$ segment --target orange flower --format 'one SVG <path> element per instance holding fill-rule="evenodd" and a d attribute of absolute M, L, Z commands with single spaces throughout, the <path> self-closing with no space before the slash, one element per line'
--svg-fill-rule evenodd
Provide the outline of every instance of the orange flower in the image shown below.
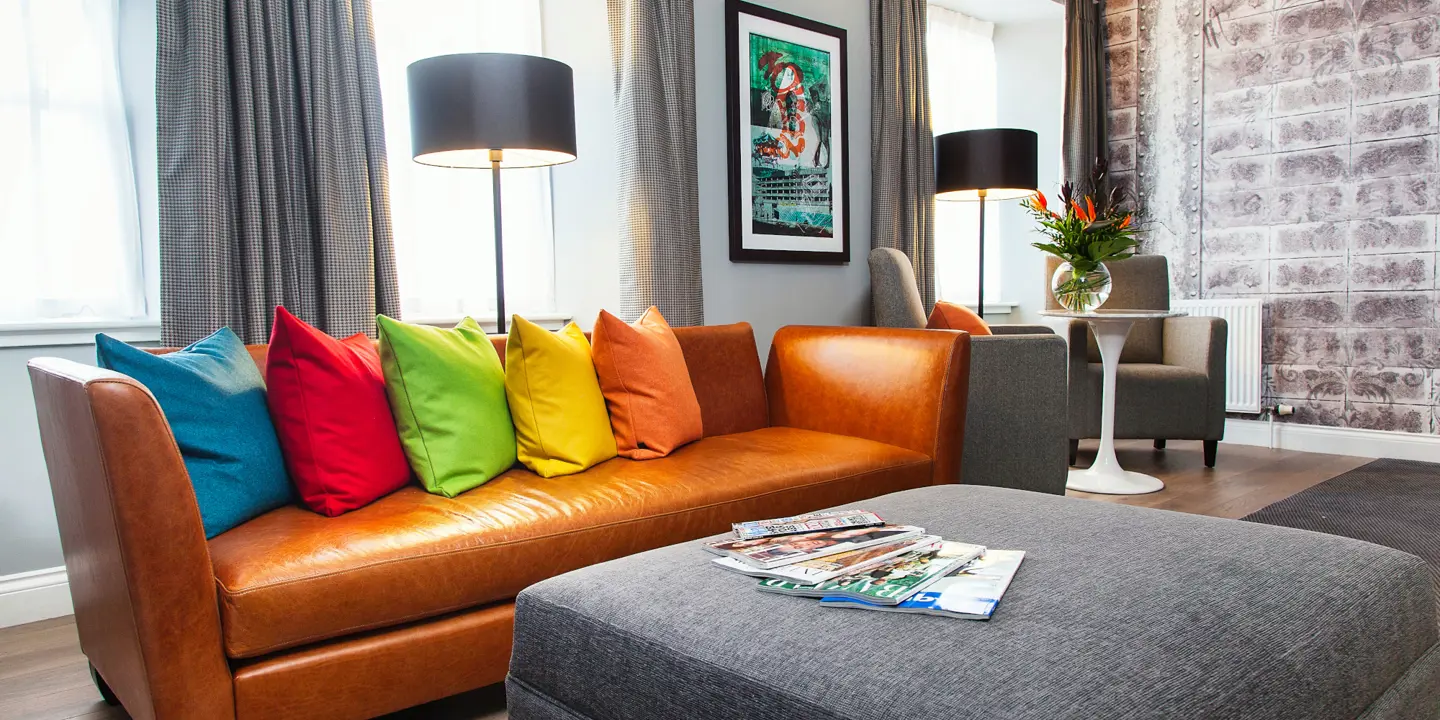
<path fill-rule="evenodd" d="M 1032 200 L 1036 207 L 1043 211 L 1048 211 L 1048 203 L 1046 197 L 1043 192 L 1037 191 L 1033 199 Z"/>
<path fill-rule="evenodd" d="M 1086 202 L 1088 213 L 1087 221 L 1092 223 L 1095 219 L 1095 209 L 1092 198 L 1088 196 L 1086 198 Z"/>
<path fill-rule="evenodd" d="M 1082 220 L 1086 220 L 1086 215 L 1084 209 L 1079 205 L 1078 200 L 1072 200 L 1072 205 L 1075 213 L 1078 218 Z"/>
<path fill-rule="evenodd" d="M 1119 226 L 1119 229 L 1123 230 L 1131 225 L 1133 219 L 1133 215 L 1127 215 Z"/>

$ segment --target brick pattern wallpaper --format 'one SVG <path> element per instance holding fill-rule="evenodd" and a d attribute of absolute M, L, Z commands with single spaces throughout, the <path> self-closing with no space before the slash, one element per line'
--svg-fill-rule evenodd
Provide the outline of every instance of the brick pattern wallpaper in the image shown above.
<path fill-rule="evenodd" d="M 1135 186 L 1148 250 L 1170 256 L 1176 296 L 1261 297 L 1267 306 L 1264 353 L 1267 401 L 1296 405 L 1296 423 L 1440 434 L 1440 313 L 1437 246 L 1440 211 L 1440 0 L 1110 0 L 1107 7 L 1112 111 L 1112 157 Z"/>

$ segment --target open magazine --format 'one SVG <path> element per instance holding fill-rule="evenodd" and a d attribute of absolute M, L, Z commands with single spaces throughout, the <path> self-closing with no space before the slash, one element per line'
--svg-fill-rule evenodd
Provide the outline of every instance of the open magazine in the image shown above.
<path fill-rule="evenodd" d="M 770 569 L 757 568 L 731 557 L 714 558 L 715 563 L 729 570 L 754 577 L 774 579 L 797 585 L 810 586 L 843 576 L 854 574 L 878 565 L 884 564 L 903 554 L 919 550 L 932 551 L 940 546 L 940 536 L 921 535 L 915 537 L 808 560 Z"/>
<path fill-rule="evenodd" d="M 927 546 L 898 556 L 891 560 L 873 565 L 860 571 L 822 583 L 808 585 L 767 580 L 759 584 L 762 591 L 829 599 L 853 599 L 881 605 L 896 605 L 915 595 L 983 554 L 986 550 L 983 546 L 942 540 L 938 546 Z"/>
<path fill-rule="evenodd" d="M 826 607 L 855 608 L 926 614 L 967 619 L 988 620 L 993 614 L 1003 595 L 1016 574 L 1025 555 L 1025 551 L 990 550 L 983 556 L 943 577 L 898 605 L 889 605 L 846 597 L 828 596 L 822 599 L 821 604 Z"/>
<path fill-rule="evenodd" d="M 756 568 L 767 569 L 887 543 L 916 538 L 924 533 L 923 528 L 903 525 L 885 525 L 874 527 L 854 527 L 748 540 L 728 539 L 714 541 L 704 544 L 705 549 L 713 553 L 732 558 Z"/>

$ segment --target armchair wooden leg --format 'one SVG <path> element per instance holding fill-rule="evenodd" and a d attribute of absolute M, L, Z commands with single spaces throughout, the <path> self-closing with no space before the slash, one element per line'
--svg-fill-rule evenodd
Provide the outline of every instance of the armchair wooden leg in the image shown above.
<path fill-rule="evenodd" d="M 1159 450 L 1164 450 L 1166 447 L 1166 439 L 1155 439 L 1153 442 L 1154 449 Z"/>
<path fill-rule="evenodd" d="M 1079 440 L 1077 439 L 1071 439 L 1069 442 L 1069 465 L 1072 466 L 1076 465 L 1078 456 Z"/>
<path fill-rule="evenodd" d="M 1218 441 L 1211 440 L 1207 440 L 1203 442 L 1204 454 L 1204 463 L 1207 468 L 1214 468 L 1216 463 L 1216 459 L 1218 448 Z"/>

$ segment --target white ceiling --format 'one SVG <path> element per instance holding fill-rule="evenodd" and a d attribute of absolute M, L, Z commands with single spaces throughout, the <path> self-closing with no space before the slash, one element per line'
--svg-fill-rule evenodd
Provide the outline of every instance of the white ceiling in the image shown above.
<path fill-rule="evenodd" d="M 1063 21 L 1064 9 L 1058 0 L 929 0 L 933 4 L 939 5 L 978 19 L 998 24 L 1026 22 L 1049 20 Z"/>

